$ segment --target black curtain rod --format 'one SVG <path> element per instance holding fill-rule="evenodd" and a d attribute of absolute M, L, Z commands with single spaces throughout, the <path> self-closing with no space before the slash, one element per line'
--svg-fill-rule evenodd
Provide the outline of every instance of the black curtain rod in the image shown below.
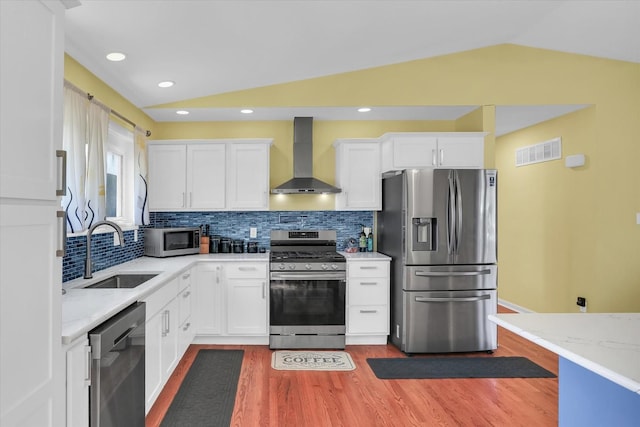
<path fill-rule="evenodd" d="M 136 128 L 136 124 L 132 121 L 121 114 L 114 110 L 109 108 L 111 114 L 115 115 L 115 116 L 129 124 L 133 127 Z M 87 92 L 87 97 L 91 102 L 94 98 L 95 97 L 93 95 Z M 146 137 L 150 137 L 151 136 L 151 132 L 147 129 L 145 133 Z"/>

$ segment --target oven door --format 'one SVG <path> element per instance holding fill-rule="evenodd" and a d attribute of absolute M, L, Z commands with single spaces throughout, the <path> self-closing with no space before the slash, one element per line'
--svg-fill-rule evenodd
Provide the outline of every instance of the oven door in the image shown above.
<path fill-rule="evenodd" d="M 270 334 L 296 334 L 331 333 L 345 333 L 345 302 L 346 278 L 344 272 L 302 272 L 298 273 L 290 272 L 272 272 L 270 283 Z"/>

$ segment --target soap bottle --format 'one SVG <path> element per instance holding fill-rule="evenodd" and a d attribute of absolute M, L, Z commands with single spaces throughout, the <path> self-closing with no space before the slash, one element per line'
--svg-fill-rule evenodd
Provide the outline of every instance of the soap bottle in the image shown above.
<path fill-rule="evenodd" d="M 367 237 L 367 252 L 373 252 L 373 234 L 371 229 Z"/>
<path fill-rule="evenodd" d="M 359 239 L 359 252 L 366 252 L 367 248 L 367 239 L 366 235 L 364 231 L 364 226 L 362 226 L 362 227 Z"/>

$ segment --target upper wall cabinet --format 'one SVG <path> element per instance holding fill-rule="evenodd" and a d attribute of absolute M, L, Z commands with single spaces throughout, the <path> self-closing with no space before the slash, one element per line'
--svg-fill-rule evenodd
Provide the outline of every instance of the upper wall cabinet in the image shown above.
<path fill-rule="evenodd" d="M 204 211 L 227 210 L 268 210 L 269 160 L 269 149 L 272 139 L 241 139 L 239 140 L 192 140 L 150 141 L 148 146 L 149 168 L 149 206 L 151 211 Z"/>
<path fill-rule="evenodd" d="M 434 133 L 426 132 L 424 133 L 387 133 L 381 137 L 382 145 L 381 160 L 383 172 L 394 170 L 417 168 L 468 168 L 472 169 L 484 167 L 484 132 L 440 132 Z"/>
<path fill-rule="evenodd" d="M 336 195 L 336 210 L 381 210 L 381 178 L 380 155 L 380 141 L 376 139 L 339 139 L 334 142 L 336 153 L 336 185 L 343 190 Z"/>

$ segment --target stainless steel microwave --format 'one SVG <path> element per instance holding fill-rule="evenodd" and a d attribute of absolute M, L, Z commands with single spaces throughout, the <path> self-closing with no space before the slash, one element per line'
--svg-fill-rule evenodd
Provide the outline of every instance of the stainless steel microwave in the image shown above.
<path fill-rule="evenodd" d="M 182 228 L 149 228 L 144 230 L 144 255 L 154 257 L 166 257 L 199 253 L 200 247 L 200 229 L 197 227 L 186 227 Z"/>

